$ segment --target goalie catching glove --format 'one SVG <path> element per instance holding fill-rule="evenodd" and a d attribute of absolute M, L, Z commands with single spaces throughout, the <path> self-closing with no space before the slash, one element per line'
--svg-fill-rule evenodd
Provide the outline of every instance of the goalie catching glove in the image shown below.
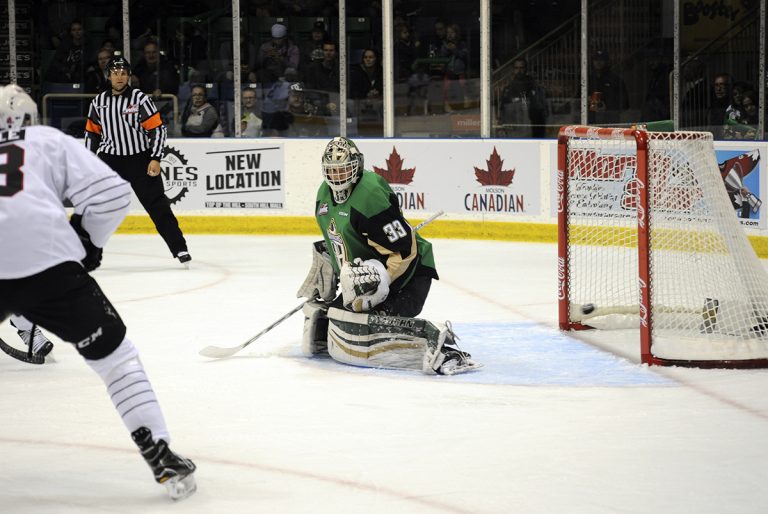
<path fill-rule="evenodd" d="M 390 277 L 383 263 L 375 259 L 371 259 L 363 261 L 359 257 L 352 262 L 346 262 L 340 270 L 343 301 L 345 308 L 357 312 L 367 312 L 384 301 L 389 293 Z"/>
<path fill-rule="evenodd" d="M 81 262 L 84 268 L 87 272 L 91 272 L 99 267 L 102 261 L 103 249 L 95 246 L 92 242 L 89 234 L 82 226 L 82 215 L 73 214 L 70 219 L 70 224 L 78 236 L 82 245 L 85 249 L 86 255 Z"/>

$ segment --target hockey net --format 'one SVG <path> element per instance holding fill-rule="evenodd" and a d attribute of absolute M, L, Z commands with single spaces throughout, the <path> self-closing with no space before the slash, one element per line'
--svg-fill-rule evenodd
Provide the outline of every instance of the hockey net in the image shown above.
<path fill-rule="evenodd" d="M 718 168 L 711 134 L 702 132 L 653 133 L 640 130 L 562 127 L 558 147 L 558 279 L 559 323 L 562 330 L 640 328 L 641 359 L 643 363 L 708 367 L 768 367 L 768 276 L 738 221 Z"/>

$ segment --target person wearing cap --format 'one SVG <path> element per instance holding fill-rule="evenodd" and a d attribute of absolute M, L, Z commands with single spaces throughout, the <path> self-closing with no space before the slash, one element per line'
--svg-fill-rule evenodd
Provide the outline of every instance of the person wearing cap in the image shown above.
<path fill-rule="evenodd" d="M 628 93 L 624 81 L 610 69 L 608 52 L 604 50 L 598 50 L 593 54 L 588 83 L 590 94 L 588 119 L 590 124 L 612 124 L 621 122 L 622 111 L 629 108 Z"/>
<path fill-rule="evenodd" d="M 300 61 L 300 53 L 298 48 L 287 36 L 287 29 L 285 25 L 276 22 L 271 29 L 271 33 L 272 39 L 260 46 L 257 56 L 257 64 L 261 72 L 261 80 L 265 90 L 280 77 L 284 77 L 286 68 L 298 69 Z"/>
<path fill-rule="evenodd" d="M 325 27 L 325 24 L 321 21 L 316 21 L 312 27 L 310 39 L 302 44 L 300 60 L 300 70 L 304 74 L 312 62 L 323 60 L 323 53 L 322 49 L 323 43 L 328 37 Z"/>
<path fill-rule="evenodd" d="M 153 101 L 147 94 L 130 85 L 131 65 L 123 56 L 111 58 L 107 65 L 111 87 L 98 95 L 91 102 L 86 122 L 85 144 L 124 179 L 130 183 L 137 197 L 149 215 L 173 256 L 186 266 L 191 259 L 184 236 L 165 196 L 160 164 L 163 154 L 167 134 L 167 130 Z"/>
<path fill-rule="evenodd" d="M 290 125 L 287 136 L 292 137 L 318 137 L 326 135 L 326 124 L 323 118 L 318 116 L 318 108 L 311 102 L 306 99 L 304 91 L 304 85 L 300 82 L 296 82 L 290 85 L 287 112 Z"/>

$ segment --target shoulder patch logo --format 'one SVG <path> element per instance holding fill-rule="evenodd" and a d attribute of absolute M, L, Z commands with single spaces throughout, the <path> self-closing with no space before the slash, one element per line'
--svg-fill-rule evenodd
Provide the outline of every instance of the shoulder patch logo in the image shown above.
<path fill-rule="evenodd" d="M 316 215 L 320 216 L 325 215 L 329 212 L 329 208 L 327 203 L 322 203 L 319 208 Z"/>

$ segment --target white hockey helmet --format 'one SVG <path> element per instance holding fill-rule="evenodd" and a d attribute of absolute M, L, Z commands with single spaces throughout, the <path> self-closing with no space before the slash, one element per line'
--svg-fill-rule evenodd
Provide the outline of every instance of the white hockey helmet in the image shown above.
<path fill-rule="evenodd" d="M 359 178 L 363 170 L 364 162 L 363 155 L 352 141 L 343 137 L 335 137 L 326 146 L 322 159 L 323 175 L 325 181 L 333 192 L 335 201 L 342 204 L 348 199 L 352 188 Z"/>
<path fill-rule="evenodd" d="M 38 117 L 38 112 L 37 105 L 27 93 L 20 87 L 14 84 L 10 84 L 0 88 L 0 130 L 17 130 L 27 125 L 33 125 L 37 123 Z"/>

